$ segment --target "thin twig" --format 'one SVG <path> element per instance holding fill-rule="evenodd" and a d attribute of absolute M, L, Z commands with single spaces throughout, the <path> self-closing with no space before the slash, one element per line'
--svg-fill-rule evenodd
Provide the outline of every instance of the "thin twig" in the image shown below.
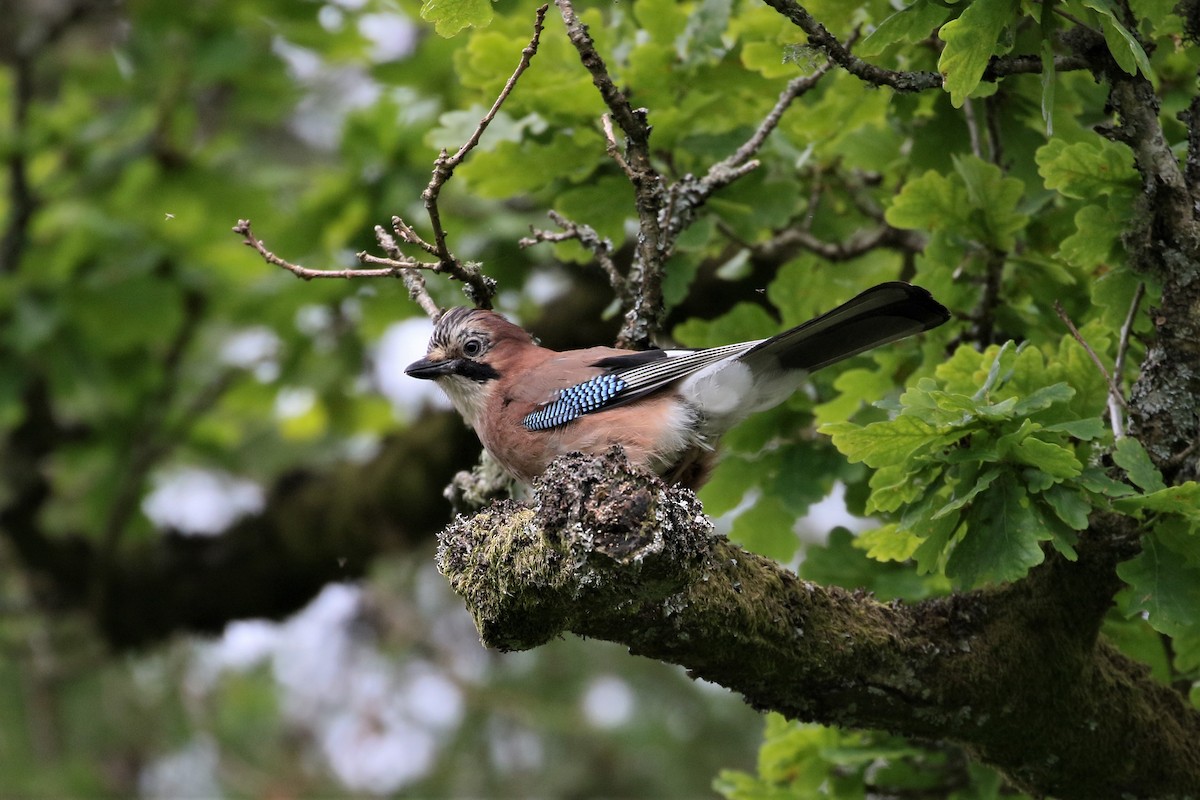
<path fill-rule="evenodd" d="M 833 62 L 829 59 L 815 69 L 812 73 L 792 79 L 781 93 L 775 105 L 748 140 L 732 155 L 710 169 L 709 175 L 719 166 L 730 168 L 746 163 L 762 146 L 771 132 L 777 127 L 784 113 L 796 99 L 812 89 L 833 66 Z"/>
<path fill-rule="evenodd" d="M 673 207 L 682 207 L 684 220 L 676 219 L 670 214 L 673 233 L 678 235 L 698 210 L 714 192 L 728 185 L 757 168 L 760 162 L 752 158 L 761 148 L 770 134 L 778 125 L 785 111 L 800 97 L 816 86 L 820 79 L 834 66 L 831 60 L 821 65 L 810 74 L 798 77 L 790 81 L 771 110 L 763 119 L 752 135 L 733 154 L 711 166 L 703 178 L 696 180 L 688 176 L 672 186 L 670 192 Z"/>
<path fill-rule="evenodd" d="M 522 238 L 518 243 L 520 247 L 525 248 L 544 242 L 552 243 L 573 240 L 577 241 L 595 257 L 597 263 L 607 276 L 614 293 L 623 303 L 627 301 L 629 289 L 628 282 L 618 269 L 612 257 L 613 247 L 612 243 L 607 237 L 602 237 L 589 225 L 573 222 L 552 209 L 547 215 L 563 230 L 558 233 L 531 228 L 532 236 Z"/>
<path fill-rule="evenodd" d="M 1007 254 L 1003 252 L 989 247 L 986 252 L 983 278 L 978 310 L 974 315 L 974 324 L 969 336 L 983 347 L 991 344 L 995 334 L 995 311 L 1001 299 L 1002 276 Z M 963 264 L 968 263 L 969 255 L 964 260 Z"/>
<path fill-rule="evenodd" d="M 601 116 L 601 123 L 602 129 L 606 143 L 606 151 L 627 177 L 633 180 L 635 176 L 628 163 L 622 155 L 613 130 L 612 119 L 610 114 L 605 114 Z"/>
<path fill-rule="evenodd" d="M 424 278 L 418 271 L 411 269 L 404 269 L 400 272 L 410 298 L 435 322 L 443 314 L 442 310 L 429 293 Z"/>
<path fill-rule="evenodd" d="M 284 269 L 305 280 L 328 278 L 343 278 L 401 277 L 401 269 L 423 268 L 434 270 L 438 268 L 437 264 L 418 262 L 405 263 L 376 258 L 365 253 L 358 254 L 361 260 L 368 263 L 375 259 L 374 263 L 386 263 L 387 267 L 379 269 L 351 269 L 331 270 L 313 269 L 294 264 L 276 255 L 265 247 L 264 243 L 253 234 L 249 220 L 241 219 L 232 230 L 242 236 L 245 244 L 255 250 L 266 262 Z"/>
<path fill-rule="evenodd" d="M 416 268 L 401 266 L 399 272 L 411 299 L 435 322 L 441 317 L 442 311 L 430 294 L 424 279 Z M 402 251 L 391 234 L 381 226 L 377 225 L 375 231 L 377 242 L 382 250 L 392 258 L 392 265 L 405 263 L 410 260 Z M 429 251 L 432 247 L 426 243 L 398 217 L 392 217 L 393 229 L 406 243 L 415 244 Z M 371 263 L 378 258 L 364 253 L 359 253 L 358 258 L 362 261 Z M 382 263 L 387 259 L 377 259 Z"/>
<path fill-rule="evenodd" d="M 825 52 L 834 62 L 859 79 L 874 86 L 888 86 L 899 92 L 914 92 L 941 88 L 944 80 L 939 73 L 930 71 L 896 71 L 879 67 L 853 55 L 848 46 L 840 41 L 805 9 L 793 0 L 763 0 L 807 33 L 809 44 Z M 1045 68 L 1039 55 L 992 57 L 980 80 L 993 81 L 1012 75 L 1039 73 Z M 1055 71 L 1061 72 L 1089 69 L 1088 60 L 1081 56 L 1069 55 L 1054 58 Z"/>
<path fill-rule="evenodd" d="M 647 146 L 651 128 L 646 122 L 644 110 L 634 110 L 626 97 L 609 75 L 605 62 L 598 52 L 587 28 L 578 17 L 570 0 L 555 0 L 567 29 L 568 38 L 579 54 L 583 65 L 592 76 L 593 82 L 617 124 L 626 135 L 630 150 L 637 151 Z"/>
<path fill-rule="evenodd" d="M 1056 314 L 1068 329 L 1072 336 L 1084 349 L 1100 372 L 1109 388 L 1110 402 L 1116 401 L 1124 411 L 1128 409 L 1123 393 L 1111 374 L 1105 367 L 1097 354 L 1084 338 L 1066 313 L 1061 304 L 1056 300 L 1054 304 L 1054 309 Z M 1114 435 L 1118 438 L 1123 435 L 1123 426 L 1120 421 L 1121 413 L 1110 414 Z"/>
<path fill-rule="evenodd" d="M 757 255 L 769 255 L 781 251 L 803 250 L 814 253 L 826 261 L 839 262 L 853 259 L 873 250 L 884 247 L 892 248 L 904 252 L 920 252 L 925 242 L 919 237 L 914 237 L 910 231 L 905 231 L 886 226 L 856 232 L 842 242 L 828 242 L 815 236 L 804 226 L 785 229 L 768 241 L 752 247 Z"/>
<path fill-rule="evenodd" d="M 943 83 L 942 76 L 936 72 L 900 72 L 881 68 L 852 55 L 848 48 L 834 36 L 805 9 L 793 0 L 765 0 L 765 2 L 802 29 L 808 36 L 809 44 L 826 53 L 830 59 L 854 76 L 875 86 L 888 86 L 898 91 L 907 92 L 941 88 Z"/>
<path fill-rule="evenodd" d="M 969 97 L 964 99 L 962 107 L 962 112 L 969 136 L 969 141 L 972 154 L 978 159 L 983 160 L 982 146 L 978 122 L 975 114 L 974 105 Z"/>
<path fill-rule="evenodd" d="M 522 51 L 519 63 L 504 85 L 492 106 L 480 121 L 473 133 L 451 157 L 444 148 L 435 161 L 431 179 L 421 196 L 434 233 L 434 251 L 442 262 L 446 271 L 450 272 L 448 265 L 453 264 L 463 268 L 450 252 L 446 242 L 446 232 L 441 222 L 438 201 L 442 187 L 449 181 L 454 171 L 478 144 L 487 128 L 513 90 L 519 78 L 529 66 L 537 51 L 548 5 L 543 5 L 536 10 L 533 36 L 529 43 Z M 480 283 L 478 274 L 472 275 L 467 273 L 462 276 L 475 291 L 477 303 L 484 301 L 490 305 L 491 294 L 494 290 Z"/>
<path fill-rule="evenodd" d="M 566 27 L 568 37 L 611 115 L 611 122 L 600 121 L 602 126 L 608 125 L 605 135 L 609 152 L 616 150 L 616 138 L 610 123 L 615 123 L 625 137 L 625 152 L 618 161 L 634 189 L 639 232 L 633 263 L 626 278 L 629 289 L 623 324 L 618 337 L 618 345 L 634 348 L 646 348 L 660 328 L 664 311 L 662 293 L 663 265 L 670 254 L 672 242 L 663 226 L 664 212 L 669 200 L 664 178 L 652 163 L 649 143 L 650 131 L 646 109 L 634 109 L 626 96 L 613 80 L 587 29 L 576 13 L 571 0 L 555 0 Z"/>
<path fill-rule="evenodd" d="M 1113 372 L 1116 381 L 1120 381 L 1124 373 L 1126 356 L 1128 351 L 1136 315 L 1145 293 L 1145 282 L 1139 282 L 1132 298 L 1128 312 L 1120 331 L 1118 346 Z M 1111 393 L 1108 401 L 1115 439 L 1124 436 L 1124 414 Z M 1122 401 L 1121 406 L 1125 406 L 1123 396 L 1118 395 Z"/>
<path fill-rule="evenodd" d="M 827 60 L 812 72 L 789 81 L 774 105 L 748 139 L 734 152 L 724 159 L 713 164 L 700 179 L 688 174 L 671 185 L 667 193 L 668 201 L 662 218 L 665 222 L 664 239 L 666 256 L 671 253 L 680 234 L 693 222 L 700 210 L 714 193 L 727 186 L 758 168 L 759 162 L 755 157 L 770 135 L 778 126 L 785 112 L 802 96 L 815 87 L 834 65 L 832 60 Z"/>
<path fill-rule="evenodd" d="M 1114 373 L 1120 377 L 1123 373 L 1125 361 L 1132 334 L 1132 330 L 1135 322 L 1136 315 L 1145 294 L 1145 282 L 1139 282 L 1135 290 L 1128 312 L 1121 329 L 1114 369 Z"/>
<path fill-rule="evenodd" d="M 439 255 L 436 247 L 423 239 L 402 219 L 398 216 L 393 216 L 391 220 L 393 229 L 396 235 L 405 243 L 415 245 L 431 255 Z M 382 229 L 380 226 L 376 226 L 377 236 Z"/>
<path fill-rule="evenodd" d="M 489 109 L 466 142 L 452 156 L 444 149 L 435 160 L 432 177 L 421 196 L 433 229 L 434 243 L 429 243 L 397 215 L 391 221 L 395 236 L 406 244 L 412 245 L 437 258 L 437 262 L 424 262 L 404 254 L 389 233 L 380 226 L 375 227 L 376 238 L 387 257 L 361 252 L 356 255 L 360 263 L 378 265 L 376 269 L 350 269 L 332 270 L 310 269 L 292 263 L 274 254 L 253 234 L 248 220 L 239 220 L 233 231 L 243 237 L 245 244 L 256 250 L 265 261 L 288 271 L 305 280 L 321 278 L 360 278 L 395 277 L 403 280 L 411 298 L 432 318 L 440 317 L 441 311 L 428 292 L 424 280 L 417 271 L 427 270 L 444 274 L 465 284 L 465 291 L 478 307 L 490 309 L 495 290 L 495 281 L 483 275 L 478 265 L 459 261 L 449 250 L 445 228 L 442 224 L 438 204 L 441 189 L 451 177 L 454 170 L 476 146 L 536 53 L 548 8 L 545 4 L 536 11 L 533 36 L 523 50 L 518 65 Z"/>

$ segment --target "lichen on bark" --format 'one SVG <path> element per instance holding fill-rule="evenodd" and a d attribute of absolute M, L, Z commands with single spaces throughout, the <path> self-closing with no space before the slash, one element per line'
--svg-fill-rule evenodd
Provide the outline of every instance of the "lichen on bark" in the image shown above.
<path fill-rule="evenodd" d="M 1110 565 L 1128 554 L 1137 527 L 1128 518 L 1097 514 L 1075 562 L 1053 555 L 1021 582 L 914 603 L 883 603 L 864 592 L 812 583 L 716 534 L 693 494 L 633 469 L 618 449 L 599 459 L 572 454 L 557 461 L 535 487 L 533 504 L 500 503 L 472 518 L 460 518 L 442 533 L 438 566 L 470 607 L 484 644 L 503 650 L 529 649 L 565 633 L 620 642 L 632 653 L 683 666 L 690 674 L 740 692 L 753 707 L 820 723 L 881 729 L 919 739 L 954 741 L 1034 793 L 1051 793 L 1061 797 L 1186 796 L 1185 788 L 1200 781 L 1200 714 L 1098 635 L 1100 623 L 1118 585 Z"/>

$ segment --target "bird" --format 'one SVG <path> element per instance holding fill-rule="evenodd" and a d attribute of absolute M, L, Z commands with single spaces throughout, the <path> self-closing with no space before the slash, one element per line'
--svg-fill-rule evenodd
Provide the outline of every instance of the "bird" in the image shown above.
<path fill-rule="evenodd" d="M 436 382 L 494 459 L 516 479 L 530 484 L 560 455 L 575 452 L 599 455 L 619 444 L 632 464 L 654 471 L 668 482 L 697 490 L 707 480 L 715 464 L 720 436 L 749 415 L 778 405 L 804 384 L 809 373 L 873 348 L 934 328 L 949 320 L 950 314 L 925 288 L 898 281 L 878 284 L 818 317 L 769 338 L 701 349 L 653 349 L 637 351 L 601 346 L 560 352 L 540 346 L 528 332 L 492 310 L 456 306 L 437 320 L 425 356 L 404 368 L 407 376 Z"/>

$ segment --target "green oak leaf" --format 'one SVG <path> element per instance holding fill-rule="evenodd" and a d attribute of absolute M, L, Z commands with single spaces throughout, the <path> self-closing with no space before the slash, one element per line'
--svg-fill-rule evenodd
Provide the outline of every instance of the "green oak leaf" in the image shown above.
<path fill-rule="evenodd" d="M 453 36 L 466 27 L 482 27 L 488 25 L 493 17 L 492 0 L 425 0 L 419 13 L 423 20 L 434 23 L 436 32 L 441 36 L 448 38 Z"/>
<path fill-rule="evenodd" d="M 946 564 L 946 574 L 966 586 L 976 586 L 986 582 L 1014 581 L 1023 578 L 1030 568 L 1042 562 L 1045 557 L 1038 541 L 1045 535 L 1041 521 L 1032 508 L 1026 492 L 1012 475 L 1006 473 L 972 503 L 967 516 L 967 531 L 956 544 Z"/>
<path fill-rule="evenodd" d="M 1018 5 L 1014 0 L 974 0 L 958 18 L 943 25 L 939 34 L 945 45 L 937 65 L 944 78 L 944 87 L 951 95 L 952 105 L 957 108 L 962 106 L 968 96 L 976 89 L 991 57 L 995 54 L 1001 34 L 1007 25 L 1013 21 Z"/>
<path fill-rule="evenodd" d="M 1131 437 L 1124 437 L 1116 442 L 1113 454 L 1113 459 L 1116 464 L 1125 470 L 1131 482 L 1146 492 L 1156 492 L 1166 488 L 1161 474 L 1151 461 L 1145 450 L 1139 441 Z"/>

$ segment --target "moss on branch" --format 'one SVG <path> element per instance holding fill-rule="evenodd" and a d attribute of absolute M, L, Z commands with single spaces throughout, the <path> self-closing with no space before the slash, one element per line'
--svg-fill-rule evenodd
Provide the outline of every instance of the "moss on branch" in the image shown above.
<path fill-rule="evenodd" d="M 558 460 L 538 484 L 533 505 L 499 504 L 472 518 L 460 518 L 442 533 L 438 565 L 469 606 L 485 644 L 505 650 L 529 649 L 567 632 L 623 643 L 633 653 L 682 665 L 692 674 L 742 693 L 750 704 L 796 718 L 849 727 L 878 728 L 920 739 L 951 739 L 1002 770 L 1027 790 L 1064 797 L 1183 797 L 1200 782 L 1200 756 L 1192 745 L 1200 735 L 1200 715 L 1097 635 L 1100 620 L 1114 590 L 1110 563 L 1129 533 L 1116 518 L 1098 518 L 1077 563 L 1054 557 L 1019 583 L 912 604 L 882 603 L 866 593 L 803 581 L 773 562 L 716 536 L 693 494 L 632 470 L 618 450 L 599 460 L 576 455 Z"/>

